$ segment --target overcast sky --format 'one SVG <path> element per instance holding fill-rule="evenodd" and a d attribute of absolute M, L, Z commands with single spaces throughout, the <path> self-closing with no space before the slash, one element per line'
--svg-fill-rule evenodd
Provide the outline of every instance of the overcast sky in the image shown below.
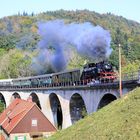
<path fill-rule="evenodd" d="M 50 10 L 52 11 L 61 9 L 68 10 L 73 10 L 80 9 L 78 10 L 86 9 L 100 13 L 105 13 L 110 12 L 116 15 L 122 16 L 128 19 L 131 19 L 136 21 L 140 23 L 140 0 L 0 0 L 0 18 L 2 18 L 2 17 L 16 14 L 19 12 L 23 13 L 21 12 L 25 11 L 29 13 L 29 14 L 33 12 L 37 14 L 38 13 L 44 12 Z"/>

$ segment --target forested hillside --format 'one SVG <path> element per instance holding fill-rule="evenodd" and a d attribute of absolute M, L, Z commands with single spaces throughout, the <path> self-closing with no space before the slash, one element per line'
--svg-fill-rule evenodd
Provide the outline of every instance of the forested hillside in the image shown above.
<path fill-rule="evenodd" d="M 38 43 L 41 39 L 41 37 L 38 33 L 38 26 L 39 22 L 44 22 L 57 19 L 63 19 L 66 24 L 75 22 L 76 23 L 82 23 L 89 22 L 95 26 L 100 25 L 105 29 L 110 31 L 112 40 L 111 41 L 111 47 L 113 50 L 108 60 L 118 69 L 118 45 L 120 42 L 122 49 L 122 60 L 123 72 L 128 72 L 137 70 L 140 66 L 140 24 L 134 21 L 128 20 L 122 17 L 113 15 L 111 13 L 103 14 L 98 14 L 98 13 L 86 10 L 78 11 L 80 10 L 74 11 L 68 11 L 60 10 L 58 11 L 50 11 L 39 14 L 35 16 L 33 12 L 30 16 L 26 12 L 11 16 L 0 19 L 0 78 L 13 78 L 32 75 L 41 74 L 45 73 L 45 70 L 38 73 L 36 71 L 37 67 L 33 65 L 36 60 L 34 59 L 37 55 L 39 53 L 37 47 L 38 49 Z M 68 70 L 70 68 L 81 67 L 85 62 L 92 61 L 87 58 L 82 57 L 78 55 L 71 45 L 68 47 L 72 48 L 71 57 L 70 61 L 67 67 Z M 50 45 L 50 49 L 52 49 L 51 47 Z"/>

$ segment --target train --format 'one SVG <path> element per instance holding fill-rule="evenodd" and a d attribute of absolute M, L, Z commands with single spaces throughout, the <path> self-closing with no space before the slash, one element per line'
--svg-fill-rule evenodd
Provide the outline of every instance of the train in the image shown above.
<path fill-rule="evenodd" d="M 116 71 L 115 73 L 112 66 L 109 62 L 104 61 L 97 63 L 91 63 L 84 65 L 82 71 L 81 69 L 77 69 L 69 70 L 61 72 L 47 74 L 35 76 L 21 78 L 11 79 L 0 80 L 0 87 L 6 87 L 25 88 L 29 87 L 33 88 L 38 87 L 47 87 L 56 86 L 60 86 L 73 85 L 71 86 L 78 85 L 84 85 L 92 83 L 92 84 L 97 83 L 99 83 L 114 82 L 116 78 L 117 80 Z"/>

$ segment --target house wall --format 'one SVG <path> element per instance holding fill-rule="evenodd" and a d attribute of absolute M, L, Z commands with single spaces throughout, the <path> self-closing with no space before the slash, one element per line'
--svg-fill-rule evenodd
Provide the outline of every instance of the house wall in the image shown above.
<path fill-rule="evenodd" d="M 29 133 L 14 133 L 16 134 L 11 134 L 10 136 L 10 140 L 18 140 L 19 136 L 21 138 L 23 138 L 23 140 L 33 140 L 33 139 Z M 54 134 L 56 132 L 43 132 L 43 134 L 42 132 L 43 136 L 47 138 Z M 3 139 L 6 140 L 8 139 Z M 0 138 L 0 140 L 1 140 L 1 139 Z"/>
<path fill-rule="evenodd" d="M 0 140 L 6 140 L 4 136 L 1 134 L 0 135 Z"/>
<path fill-rule="evenodd" d="M 11 132 L 12 133 L 23 133 L 38 132 L 55 132 L 56 130 L 56 129 L 43 114 L 38 108 L 36 105 L 26 114 L 26 115 Z"/>
<path fill-rule="evenodd" d="M 10 134 L 10 140 L 18 140 L 18 138 L 22 138 L 21 139 L 23 138 L 23 140 L 32 140 L 32 137 L 31 139 L 29 133 L 17 133 L 15 134 Z"/>

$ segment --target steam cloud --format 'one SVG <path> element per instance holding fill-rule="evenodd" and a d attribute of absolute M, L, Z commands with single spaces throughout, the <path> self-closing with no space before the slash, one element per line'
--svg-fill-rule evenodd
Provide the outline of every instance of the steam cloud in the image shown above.
<path fill-rule="evenodd" d="M 34 61 L 33 65 L 37 68 L 37 72 L 42 73 L 50 70 L 51 71 L 57 72 L 65 69 L 69 61 L 69 57 L 64 53 L 67 50 L 69 45 L 70 45 L 74 46 L 79 54 L 82 55 L 86 56 L 88 58 L 95 60 L 103 60 L 107 58 L 110 55 L 111 51 L 110 45 L 111 39 L 109 31 L 103 29 L 102 27 L 98 26 L 94 27 L 91 23 L 85 22 L 87 23 L 77 24 L 78 23 L 65 24 L 64 21 L 60 20 L 52 20 L 54 21 L 49 21 L 45 23 L 40 23 L 38 24 L 39 30 L 38 32 L 41 37 L 41 41 L 38 44 L 39 48 L 38 46 L 39 55 L 35 58 L 34 57 Z"/>

